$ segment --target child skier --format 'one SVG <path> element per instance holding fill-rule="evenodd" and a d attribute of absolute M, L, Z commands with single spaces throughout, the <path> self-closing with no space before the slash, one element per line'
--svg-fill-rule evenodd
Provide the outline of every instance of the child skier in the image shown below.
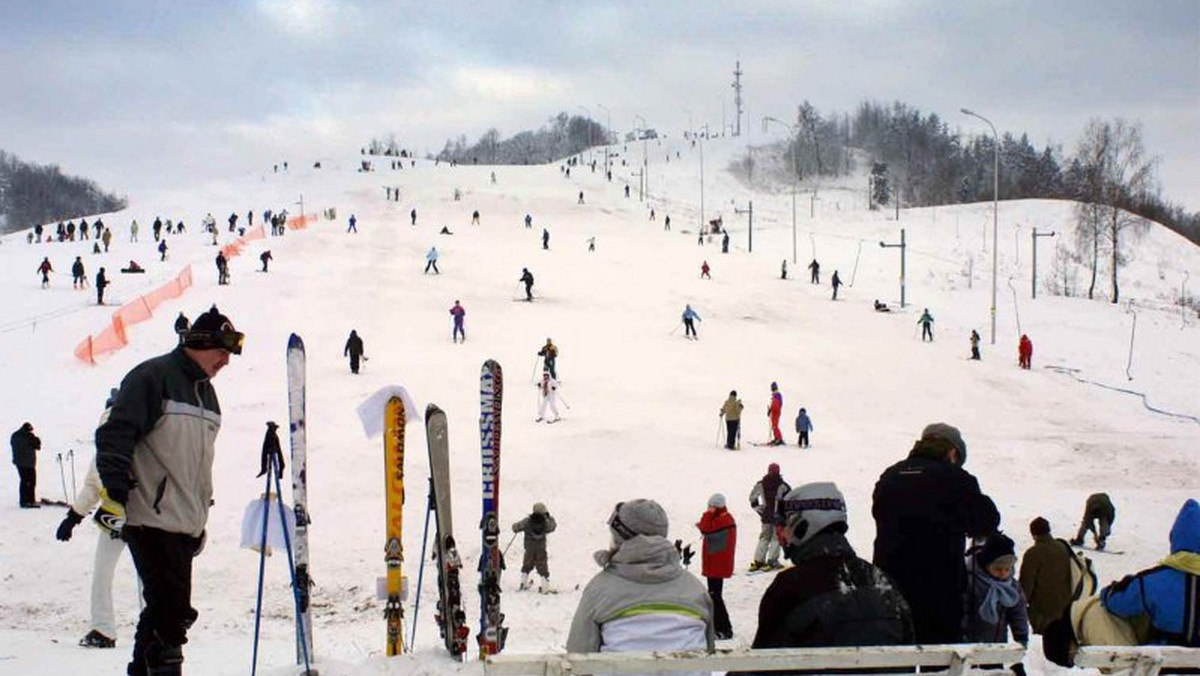
<path fill-rule="evenodd" d="M 542 382 L 538 385 L 540 397 L 538 412 L 538 416 L 535 422 L 542 422 L 545 418 L 546 410 L 548 406 L 554 416 L 548 423 L 552 423 L 556 422 L 560 419 L 560 415 L 557 406 L 558 397 L 557 392 L 558 382 L 553 378 L 548 370 L 543 370 Z"/>
<path fill-rule="evenodd" d="M 542 593 L 549 593 L 553 591 L 549 581 L 548 558 L 546 535 L 556 530 L 556 521 L 542 502 L 535 502 L 532 508 L 532 513 L 512 525 L 513 533 L 523 533 L 524 556 L 521 570 L 522 576 L 519 590 L 527 590 L 533 586 L 528 574 L 536 569 L 542 580 L 537 589 Z"/>
<path fill-rule="evenodd" d="M 802 448 L 809 448 L 809 434 L 814 428 L 812 422 L 807 413 L 805 408 L 801 407 L 795 421 L 795 428 L 798 435 L 798 446 Z"/>

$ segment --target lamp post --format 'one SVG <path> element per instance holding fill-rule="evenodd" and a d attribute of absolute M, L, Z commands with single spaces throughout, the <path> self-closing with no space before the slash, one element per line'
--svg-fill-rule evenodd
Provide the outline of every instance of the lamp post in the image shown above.
<path fill-rule="evenodd" d="M 906 248 L 905 229 L 901 228 L 900 240 L 899 244 L 890 244 L 880 241 L 879 244 L 881 248 L 899 248 L 901 255 L 900 282 L 900 298 L 901 308 L 904 308 L 906 304 L 905 290 L 906 286 L 906 267 L 905 263 L 906 257 Z"/>
<path fill-rule="evenodd" d="M 641 121 L 642 127 L 641 126 L 642 132 L 641 134 L 643 142 L 643 176 L 644 190 L 647 195 L 649 194 L 648 177 L 647 142 L 647 124 L 644 118 L 635 114 L 635 118 Z"/>
<path fill-rule="evenodd" d="M 609 136 L 612 130 L 611 123 L 611 111 L 603 104 L 597 104 L 598 107 L 606 112 L 607 120 L 605 134 L 605 171 L 606 177 L 609 170 L 609 146 L 612 142 L 612 140 Z"/>
<path fill-rule="evenodd" d="M 1037 239 L 1040 237 L 1053 237 L 1056 233 L 1052 231 L 1048 233 L 1039 233 L 1035 225 L 1032 230 L 1032 279 L 1031 298 L 1036 299 L 1037 263 Z"/>
<path fill-rule="evenodd" d="M 748 251 L 752 253 L 753 212 L 753 202 L 749 200 L 747 209 L 734 208 L 734 212 L 739 215 L 744 214 L 748 214 Z"/>
<path fill-rule="evenodd" d="M 982 115 L 965 108 L 959 109 L 963 114 L 977 118 L 983 121 L 990 127 L 993 134 L 994 142 L 993 198 L 993 260 L 991 306 L 990 310 L 991 320 L 991 329 L 990 341 L 993 346 L 996 342 L 997 294 L 998 253 L 998 165 L 999 146 L 998 137 L 994 124 Z"/>
<path fill-rule="evenodd" d="M 792 143 L 792 149 L 793 171 L 794 173 L 792 191 L 792 229 L 793 251 L 793 265 L 797 265 L 796 216 L 796 196 L 798 187 L 799 173 L 796 155 L 796 143 Z M 764 117 L 763 125 L 764 129 L 768 126 L 768 122 L 773 122 L 787 127 L 790 133 L 797 135 L 795 126 L 774 117 Z"/>

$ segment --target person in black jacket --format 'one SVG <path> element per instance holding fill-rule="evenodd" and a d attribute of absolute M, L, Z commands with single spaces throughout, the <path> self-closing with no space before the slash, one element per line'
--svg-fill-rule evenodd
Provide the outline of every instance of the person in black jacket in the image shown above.
<path fill-rule="evenodd" d="M 191 604 L 193 560 L 203 548 L 213 489 L 213 466 L 216 439 L 221 425 L 221 408 L 211 380 L 229 363 L 232 355 L 241 353 L 244 336 L 214 307 L 196 319 L 182 346 L 138 365 L 123 379 L 108 417 L 95 431 L 96 466 L 106 497 L 124 508 L 125 524 L 122 531 L 143 586 L 144 607 L 140 616 L 127 674 L 131 676 L 180 676 L 188 630 L 199 616 Z"/>
<path fill-rule="evenodd" d="M 884 572 L 857 556 L 845 536 L 848 529 L 845 499 L 833 482 L 816 482 L 800 486 L 788 492 L 780 502 L 780 511 L 785 520 L 783 532 L 787 539 L 786 555 L 794 566 L 778 574 L 761 599 L 753 648 L 892 645 L 912 644 L 915 640 L 909 605 Z"/>
<path fill-rule="evenodd" d="M 101 267 L 96 276 L 95 283 L 95 287 L 97 295 L 97 305 L 104 305 L 104 295 L 106 287 L 111 283 L 107 280 L 105 267 Z"/>
<path fill-rule="evenodd" d="M 352 374 L 358 374 L 360 361 L 364 353 L 364 347 L 363 342 L 356 332 L 356 330 L 352 330 L 344 348 L 344 355 L 349 357 L 350 367 Z"/>
<path fill-rule="evenodd" d="M 174 323 L 174 329 L 177 334 L 180 346 L 182 345 L 190 326 L 190 322 L 187 316 L 181 311 L 180 312 Z"/>
<path fill-rule="evenodd" d="M 962 469 L 968 450 L 958 428 L 942 423 L 927 425 L 907 458 L 884 471 L 874 489 L 872 513 L 876 523 L 873 563 L 892 578 L 911 607 L 917 644 L 942 644 L 962 642 L 963 595 L 966 582 L 964 563 L 965 537 L 985 537 L 997 529 L 1000 517 L 993 501 L 981 492 L 977 479 Z"/>
<path fill-rule="evenodd" d="M 19 507 L 24 508 L 36 508 L 40 507 L 36 497 L 36 453 L 41 447 L 41 440 L 34 434 L 32 423 L 26 422 L 10 436 L 13 464 L 17 469 L 19 477 Z"/>

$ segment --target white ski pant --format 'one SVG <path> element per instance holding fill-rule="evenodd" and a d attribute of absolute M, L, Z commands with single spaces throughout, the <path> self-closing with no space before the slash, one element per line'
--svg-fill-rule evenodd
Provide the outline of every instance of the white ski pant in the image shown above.
<path fill-rule="evenodd" d="M 780 547 L 776 533 L 775 524 L 762 523 L 754 558 L 754 562 L 775 564 L 779 562 L 780 552 Z"/>
<path fill-rule="evenodd" d="M 124 541 L 119 538 L 113 538 L 107 530 L 99 529 L 94 563 L 91 596 L 91 628 L 110 638 L 117 638 L 113 606 L 112 589 L 115 569 L 120 556 L 126 546 Z"/>
<path fill-rule="evenodd" d="M 547 406 L 553 413 L 554 419 L 558 419 L 560 415 L 556 405 L 556 401 L 557 397 L 553 394 L 542 397 L 539 404 L 538 415 L 538 419 L 545 419 Z"/>

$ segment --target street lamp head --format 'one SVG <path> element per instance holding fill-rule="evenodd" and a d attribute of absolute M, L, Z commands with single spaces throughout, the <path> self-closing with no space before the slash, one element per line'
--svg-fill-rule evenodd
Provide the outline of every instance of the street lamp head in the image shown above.
<path fill-rule="evenodd" d="M 886 245 L 882 240 L 881 242 L 880 240 L 879 245 L 881 248 L 885 248 L 886 246 Z"/>
<path fill-rule="evenodd" d="M 960 112 L 967 115 L 974 115 L 976 114 L 972 111 L 968 109 L 964 108 L 960 108 Z"/>

